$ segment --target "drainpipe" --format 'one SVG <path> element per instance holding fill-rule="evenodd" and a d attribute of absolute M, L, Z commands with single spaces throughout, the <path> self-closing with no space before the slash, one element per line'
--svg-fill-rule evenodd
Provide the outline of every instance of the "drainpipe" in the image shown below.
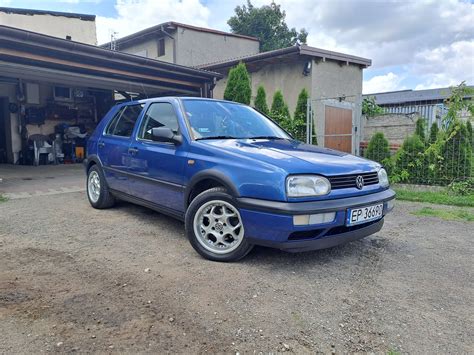
<path fill-rule="evenodd" d="M 161 31 L 168 37 L 173 40 L 173 63 L 176 64 L 177 64 L 176 59 L 177 61 L 176 54 L 176 41 L 175 37 L 174 37 L 165 30 L 163 24 L 161 27 Z"/>

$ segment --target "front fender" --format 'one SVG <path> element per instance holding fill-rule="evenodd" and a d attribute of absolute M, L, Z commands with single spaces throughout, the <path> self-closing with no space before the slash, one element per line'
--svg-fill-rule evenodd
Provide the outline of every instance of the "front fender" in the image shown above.
<path fill-rule="evenodd" d="M 195 183 L 202 179 L 207 177 L 212 178 L 224 185 L 235 197 L 251 197 L 269 200 L 286 201 L 285 185 L 285 181 L 287 174 L 285 170 L 279 167 L 251 157 L 227 151 L 223 151 L 215 147 L 204 144 L 195 144 L 190 146 L 190 153 L 187 158 L 193 163 L 187 165 L 186 173 L 188 177 L 187 184 L 190 192 Z"/>
<path fill-rule="evenodd" d="M 233 197 L 241 197 L 236 184 L 229 175 L 227 175 L 223 172 L 216 169 L 207 169 L 201 171 L 197 173 L 191 178 L 186 186 L 184 194 L 185 194 L 185 201 L 188 201 L 191 193 L 194 187 L 202 181 L 209 179 L 215 180 L 225 187 Z"/>

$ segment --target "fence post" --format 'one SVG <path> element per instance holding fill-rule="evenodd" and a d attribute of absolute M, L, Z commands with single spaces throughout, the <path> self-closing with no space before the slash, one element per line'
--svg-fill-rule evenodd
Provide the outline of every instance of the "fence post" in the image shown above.
<path fill-rule="evenodd" d="M 308 144 L 312 144 L 312 124 L 311 105 L 311 101 L 308 97 L 307 101 L 307 105 L 306 122 L 306 143 Z"/>

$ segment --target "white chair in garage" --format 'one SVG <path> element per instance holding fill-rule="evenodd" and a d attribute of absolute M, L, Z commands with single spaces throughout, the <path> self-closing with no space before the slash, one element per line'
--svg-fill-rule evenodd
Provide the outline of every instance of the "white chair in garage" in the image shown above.
<path fill-rule="evenodd" d="M 33 142 L 34 152 L 34 165 L 37 166 L 39 165 L 40 157 L 41 154 L 48 154 L 48 163 L 50 160 L 49 158 L 51 153 L 53 157 L 53 161 L 56 161 L 55 156 L 54 142 L 53 140 L 53 145 L 51 145 L 46 141 L 48 141 L 48 137 L 44 135 L 38 134 L 34 134 L 29 137 L 29 141 L 30 140 Z"/>

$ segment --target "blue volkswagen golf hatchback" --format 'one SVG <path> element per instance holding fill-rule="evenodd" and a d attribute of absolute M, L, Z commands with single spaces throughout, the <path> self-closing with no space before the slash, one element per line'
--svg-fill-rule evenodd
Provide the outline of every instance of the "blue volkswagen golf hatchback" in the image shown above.
<path fill-rule="evenodd" d="M 384 223 L 384 217 L 393 207 L 394 192 L 390 189 L 386 171 L 377 163 L 345 153 L 302 143 L 294 139 L 274 122 L 250 107 L 232 102 L 198 98 L 182 98 L 168 97 L 124 103 L 113 107 L 100 123 L 88 142 L 86 165 L 87 177 L 87 195 L 91 205 L 99 209 L 111 207 L 117 199 L 142 205 L 184 221 L 187 235 L 193 248 L 205 258 L 216 261 L 236 261 L 248 254 L 254 245 L 263 245 L 293 252 L 326 248 L 365 237 L 379 231 Z"/>

